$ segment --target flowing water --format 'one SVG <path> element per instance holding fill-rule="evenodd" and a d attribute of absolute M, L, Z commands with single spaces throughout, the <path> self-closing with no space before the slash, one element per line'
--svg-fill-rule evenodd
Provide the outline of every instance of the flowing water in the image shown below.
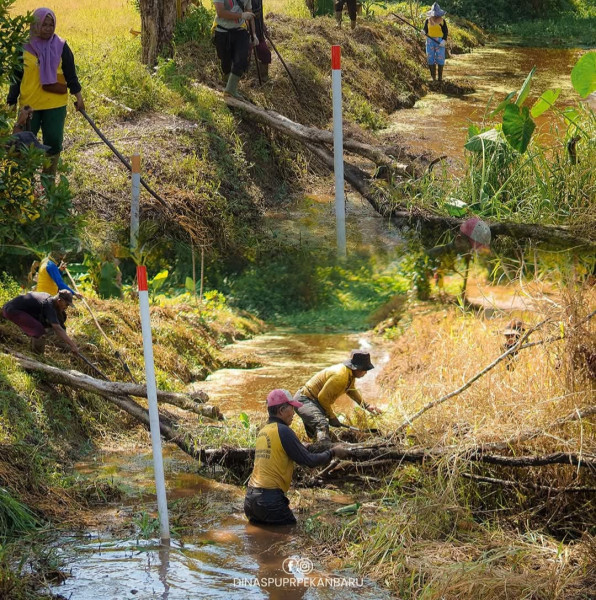
<path fill-rule="evenodd" d="M 52 590 L 71 600 L 104 600 L 141 599 L 182 600 L 200 598 L 369 599 L 381 600 L 390 596 L 376 585 L 356 579 L 352 572 L 324 572 L 315 547 L 306 552 L 293 528 L 266 529 L 246 524 L 242 509 L 242 488 L 228 488 L 233 499 L 226 517 L 214 517 L 209 526 L 191 538 L 177 538 L 170 548 L 162 548 L 153 542 L 95 533 L 60 540 L 72 576 Z M 469 123 L 481 121 L 489 98 L 500 101 L 508 92 L 519 89 L 532 66 L 538 66 L 533 88 L 538 94 L 550 87 L 563 87 L 560 104 L 575 102 L 568 75 L 580 51 L 540 49 L 487 47 L 449 60 L 445 69 L 445 78 L 468 79 L 478 91 L 460 99 L 433 93 L 419 101 L 415 107 L 392 115 L 391 132 L 396 132 L 416 151 L 429 151 L 460 159 Z M 253 369 L 225 369 L 212 374 L 202 386 L 230 420 L 242 412 L 264 416 L 264 399 L 270 390 L 279 386 L 295 392 L 318 369 L 345 360 L 351 348 L 367 348 L 377 368 L 357 383 L 365 398 L 382 406 L 384 402 L 376 380 L 388 358 L 386 350 L 361 335 L 304 334 L 276 331 L 234 345 L 225 351 L 249 356 L 261 365 Z M 375 255 L 393 254 L 401 243 L 399 233 L 364 203 L 349 196 L 347 218 L 349 251 L 366 251 Z M 309 244 L 309 236 L 328 244 L 334 242 L 332 195 L 312 195 L 296 215 L 271 215 L 272 225 L 282 233 Z M 153 482 L 151 454 L 110 453 L 77 466 L 82 475 L 110 474 L 139 489 L 149 500 Z M 164 449 L 169 501 L 212 491 L 223 485 L 198 476 L 195 464 L 178 450 L 169 446 Z M 347 398 L 339 400 L 338 409 L 348 414 L 354 404 Z M 340 504 L 351 503 L 351 498 L 337 494 L 329 499 Z M 112 510 L 129 512 L 132 520 L 132 507 L 119 507 Z"/>

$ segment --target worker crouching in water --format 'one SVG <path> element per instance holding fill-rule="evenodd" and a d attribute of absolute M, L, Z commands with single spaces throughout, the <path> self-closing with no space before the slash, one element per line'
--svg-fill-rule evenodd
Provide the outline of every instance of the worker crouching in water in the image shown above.
<path fill-rule="evenodd" d="M 243 98 L 238 92 L 238 82 L 247 69 L 250 49 L 250 37 L 248 29 L 248 22 L 254 19 L 254 15 L 251 11 L 251 0 L 214 0 L 216 14 L 214 22 L 214 42 L 223 73 L 228 78 L 224 93 L 239 98 Z"/>
<path fill-rule="evenodd" d="M 374 368 L 371 362 L 369 353 L 358 350 L 352 350 L 350 358 L 346 362 L 331 366 L 314 375 L 295 395 L 294 400 L 302 405 L 297 408 L 297 412 L 302 419 L 307 435 L 318 442 L 331 443 L 329 432 L 329 425 L 340 428 L 341 424 L 334 412 L 332 406 L 337 399 L 345 393 L 356 403 L 372 414 L 379 415 L 383 412 L 375 406 L 364 402 L 360 393 L 355 386 L 356 379 L 362 378 L 370 370 Z"/>
<path fill-rule="evenodd" d="M 25 334 L 30 337 L 32 350 L 37 353 L 43 354 L 45 347 L 45 338 L 46 330 L 52 329 L 59 339 L 67 345 L 76 355 L 79 351 L 75 342 L 67 335 L 65 323 L 66 319 L 66 309 L 73 303 L 73 294 L 68 290 L 62 289 L 54 296 L 41 292 L 31 292 L 27 294 L 18 296 L 4 305 L 2 309 L 2 315 L 7 319 L 18 325 Z"/>
<path fill-rule="evenodd" d="M 275 389 L 268 394 L 267 405 L 269 416 L 268 424 L 259 432 L 256 443 L 254 468 L 249 480 L 244 506 L 245 513 L 251 523 L 277 525 L 296 524 L 295 516 L 290 508 L 286 493 L 290 487 L 295 463 L 310 467 L 326 465 L 335 457 L 346 458 L 349 454 L 349 450 L 340 446 L 335 446 L 320 453 L 310 453 L 290 428 L 294 415 L 294 409 L 302 406 L 300 402 L 295 401 L 287 390 Z"/>

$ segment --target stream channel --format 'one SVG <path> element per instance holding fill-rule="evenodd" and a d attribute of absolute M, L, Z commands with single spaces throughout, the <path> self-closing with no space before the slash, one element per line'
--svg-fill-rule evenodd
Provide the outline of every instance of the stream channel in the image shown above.
<path fill-rule="evenodd" d="M 227 516 L 216 515 L 202 532 L 189 539 L 175 536 L 170 549 L 161 548 L 155 540 L 141 540 L 132 534 L 124 539 L 92 531 L 62 537 L 59 545 L 67 561 L 71 576 L 51 590 L 69 600 L 110 600 L 137 599 L 185 600 L 199 598 L 369 599 L 382 600 L 393 596 L 370 581 L 357 579 L 355 572 L 324 569 L 316 547 L 305 550 L 299 536 L 290 529 L 264 529 L 247 524 L 242 511 L 243 489 L 237 488 Z M 581 51 L 576 50 L 505 47 L 483 47 L 469 54 L 452 57 L 445 68 L 445 78 L 467 79 L 478 91 L 458 99 L 434 92 L 419 101 L 415 107 L 393 114 L 387 133 L 397 133 L 414 152 L 429 151 L 461 160 L 468 124 L 481 121 L 488 101 L 494 93 L 493 106 L 509 92 L 518 89 L 533 66 L 537 66 L 532 98 L 551 87 L 562 87 L 561 105 L 574 103 L 577 98 L 570 85 L 570 72 Z M 269 390 L 280 386 L 293 392 L 320 368 L 345 360 L 351 348 L 367 348 L 377 368 L 358 382 L 364 397 L 385 404 L 376 380 L 389 356 L 387 348 L 363 334 L 296 334 L 279 330 L 236 344 L 227 351 L 246 353 L 263 365 L 251 370 L 225 369 L 210 375 L 203 388 L 231 421 L 244 411 L 251 420 L 264 412 L 264 399 Z M 398 230 L 353 194 L 348 197 L 347 214 L 348 251 L 366 251 L 374 256 L 397 257 L 406 251 Z M 271 226 L 283 234 L 306 240 L 313 237 L 312 223 L 328 225 L 329 232 L 315 234 L 319 244 L 335 243 L 333 196 L 328 193 L 309 196 L 302 205 L 269 215 Z M 108 474 L 141 489 L 150 500 L 153 481 L 151 453 L 112 452 L 99 454 L 76 466 L 79 473 L 92 478 Z M 169 444 L 163 448 L 169 501 L 213 491 L 224 485 L 198 475 L 193 461 Z M 339 506 L 353 502 L 347 495 L 331 493 L 330 500 Z M 338 402 L 339 411 L 349 412 L 353 403 L 345 397 Z M 255 577 L 267 585 L 255 585 Z M 112 511 L 128 510 L 120 505 Z M 544 131 L 549 126 L 542 120 Z"/>

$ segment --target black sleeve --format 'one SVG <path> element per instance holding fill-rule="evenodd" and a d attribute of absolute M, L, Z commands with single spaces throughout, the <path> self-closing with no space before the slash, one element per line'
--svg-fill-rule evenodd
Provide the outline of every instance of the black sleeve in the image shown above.
<path fill-rule="evenodd" d="M 424 24 L 423 29 L 423 30 L 427 36 L 428 34 L 428 19 L 427 19 Z"/>
<path fill-rule="evenodd" d="M 71 94 L 74 95 L 81 91 L 81 87 L 77 75 L 73 53 L 67 43 L 65 42 L 62 53 L 62 68 L 66 82 L 66 83 Z"/>
<path fill-rule="evenodd" d="M 310 453 L 299 440 L 294 432 L 286 425 L 278 423 L 278 432 L 283 447 L 290 459 L 300 465 L 311 467 L 328 464 L 331 460 L 332 456 L 332 452 L 328 450 L 321 453 Z"/>
<path fill-rule="evenodd" d="M 63 324 L 61 323 L 55 308 L 50 298 L 48 300 L 43 303 L 42 311 L 42 315 L 43 321 L 44 326 L 50 326 L 54 324 L 60 325 L 65 328 Z"/>
<path fill-rule="evenodd" d="M 448 28 L 447 24 L 445 20 L 444 19 L 441 27 L 442 29 L 443 36 L 442 36 L 444 40 L 447 40 L 448 34 Z"/>
<path fill-rule="evenodd" d="M 9 92 L 7 98 L 7 104 L 12 106 L 17 104 L 20 93 L 20 89 L 21 83 L 23 77 L 24 71 L 22 59 L 22 53 L 21 58 L 19 64 L 13 71 L 11 77 L 11 83 L 9 88 Z"/>

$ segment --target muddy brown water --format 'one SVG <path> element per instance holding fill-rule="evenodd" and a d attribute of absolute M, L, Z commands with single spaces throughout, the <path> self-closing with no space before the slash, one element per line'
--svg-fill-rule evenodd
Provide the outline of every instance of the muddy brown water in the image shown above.
<path fill-rule="evenodd" d="M 546 89 L 557 88 L 563 89 L 555 105 L 559 108 L 577 103 L 579 99 L 571 84 L 570 72 L 583 51 L 575 49 L 525 48 L 505 46 L 486 46 L 468 54 L 456 55 L 446 61 L 444 80 L 466 81 L 475 89 L 474 93 L 458 97 L 448 96 L 437 91 L 433 91 L 418 101 L 414 108 L 401 110 L 391 115 L 391 123 L 385 134 L 397 133 L 414 152 L 430 151 L 436 155 L 445 155 L 456 160 L 462 160 L 468 127 L 471 123 L 480 124 L 484 117 L 489 100 L 493 109 L 511 92 L 519 90 L 532 68 L 536 66 L 529 97 L 525 105 L 530 106 Z M 537 119 L 538 130 L 546 136 L 553 119 L 553 113 L 548 111 Z"/>
<path fill-rule="evenodd" d="M 242 493 L 239 489 L 228 515 L 218 518 L 191 538 L 176 538 L 169 549 L 160 548 L 154 540 L 121 539 L 94 532 L 60 539 L 60 548 L 67 560 L 71 577 L 51 590 L 70 600 L 111 600 L 136 599 L 187 600 L 199 598 L 342 599 L 384 600 L 392 595 L 369 581 L 358 579 L 352 571 L 325 571 L 315 546 L 306 551 L 292 528 L 266 529 L 247 524 L 242 512 Z M 550 87 L 562 87 L 561 105 L 577 100 L 568 76 L 581 51 L 502 47 L 488 47 L 450 59 L 445 68 L 446 78 L 467 79 L 478 91 L 459 99 L 432 92 L 413 108 L 394 114 L 389 132 L 397 132 L 416 151 L 429 151 L 461 160 L 468 125 L 481 120 L 491 95 L 499 102 L 508 92 L 519 89 L 532 66 L 538 66 L 533 86 L 533 97 Z M 240 413 L 263 414 L 264 397 L 276 386 L 295 390 L 320 368 L 342 361 L 353 347 L 368 349 L 377 368 L 357 383 L 365 398 L 385 404 L 376 380 L 388 358 L 387 350 L 362 335 L 296 334 L 279 330 L 236 344 L 228 351 L 251 356 L 262 365 L 252 370 L 227 369 L 211 374 L 203 387 L 230 420 Z M 375 255 L 398 254 L 402 240 L 398 231 L 360 200 L 348 195 L 347 218 L 349 251 L 368 251 Z M 315 237 L 319 243 L 334 243 L 333 196 L 325 193 L 310 196 L 297 214 L 270 215 L 280 233 L 308 242 Z M 111 474 L 127 481 L 149 498 L 153 483 L 151 454 L 113 453 L 99 456 L 78 466 L 80 473 L 90 475 Z M 192 461 L 170 446 L 164 447 L 164 457 L 169 501 L 214 490 L 219 484 L 198 475 Z M 339 401 L 338 409 L 349 414 L 353 404 L 347 397 Z M 349 496 L 335 494 L 338 505 L 352 502 Z M 329 232 L 314 229 L 321 221 L 330 223 Z M 547 117 L 538 124 L 547 129 Z"/>

